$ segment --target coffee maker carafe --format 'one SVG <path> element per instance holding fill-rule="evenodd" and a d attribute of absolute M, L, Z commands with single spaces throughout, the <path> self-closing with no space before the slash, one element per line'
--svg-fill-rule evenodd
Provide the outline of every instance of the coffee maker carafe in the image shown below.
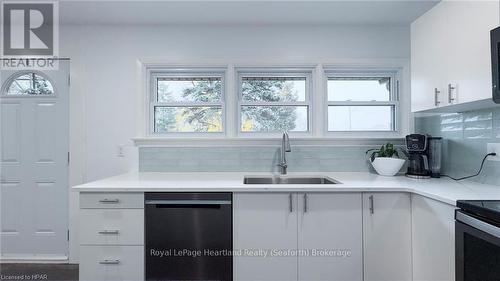
<path fill-rule="evenodd" d="M 406 135 L 406 146 L 408 153 L 408 167 L 407 171 L 406 176 L 412 178 L 423 179 L 430 178 L 431 172 L 429 166 L 428 149 L 428 145 L 430 136 L 427 135 L 417 134 Z"/>

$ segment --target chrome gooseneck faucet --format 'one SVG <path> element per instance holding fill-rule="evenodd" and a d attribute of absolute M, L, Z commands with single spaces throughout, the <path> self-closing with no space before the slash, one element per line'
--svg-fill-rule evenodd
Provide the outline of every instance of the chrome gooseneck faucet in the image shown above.
<path fill-rule="evenodd" d="M 278 165 L 280 168 L 280 172 L 282 175 L 286 175 L 287 173 L 287 167 L 288 167 L 286 159 L 286 152 L 291 152 L 291 148 L 289 138 L 288 132 L 287 134 L 286 130 L 283 134 L 282 138 L 281 149 L 280 151 L 281 155 L 280 162 Z"/>

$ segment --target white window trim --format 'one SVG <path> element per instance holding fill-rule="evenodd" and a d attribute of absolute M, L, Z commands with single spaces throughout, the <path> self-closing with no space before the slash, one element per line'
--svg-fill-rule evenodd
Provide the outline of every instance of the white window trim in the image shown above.
<path fill-rule="evenodd" d="M 324 109 L 323 118 L 324 122 L 323 129 L 327 137 L 352 137 L 356 138 L 361 137 L 402 137 L 403 128 L 402 123 L 401 91 L 402 69 L 395 67 L 391 68 L 373 67 L 362 67 L 343 68 L 329 67 L 324 67 L 324 79 L 323 83 L 324 89 L 323 101 L 325 105 Z M 328 106 L 337 106 L 341 105 L 363 105 L 367 106 L 384 105 L 395 107 L 394 116 L 394 130 L 382 131 L 375 130 L 375 131 L 364 130 L 348 131 L 329 131 L 328 126 Z M 390 77 L 391 81 L 391 101 L 328 101 L 328 81 L 330 77 Z"/>
<path fill-rule="evenodd" d="M 236 65 L 229 63 L 222 63 L 217 60 L 209 60 L 202 63 L 171 61 L 162 61 L 147 59 L 137 61 L 138 91 L 137 99 L 138 107 L 136 112 L 138 121 L 136 137 L 131 139 L 138 146 L 228 146 L 254 146 L 276 144 L 281 134 L 269 134 L 265 136 L 261 134 L 239 135 L 239 126 L 238 99 L 237 92 L 239 88 L 237 70 L 240 69 L 251 70 L 263 69 L 268 70 L 286 68 L 292 70 L 303 69 L 309 69 L 312 75 L 311 100 L 310 131 L 308 135 L 301 136 L 293 135 L 295 145 L 310 145 L 314 146 L 335 145 L 370 145 L 389 141 L 395 143 L 404 139 L 404 135 L 408 134 L 412 127 L 410 104 L 410 64 L 408 59 L 385 58 L 383 59 L 342 59 L 320 63 L 281 64 L 277 62 L 262 62 L 257 65 L 253 62 L 246 63 L 242 62 Z M 220 71 L 225 73 L 225 79 L 224 96 L 225 100 L 224 111 L 224 134 L 214 136 L 203 133 L 170 134 L 166 135 L 150 135 L 149 122 L 150 78 L 149 71 L 169 71 L 173 73 L 194 69 L 200 72 Z M 327 71 L 344 70 L 358 71 L 361 69 L 369 71 L 381 70 L 379 71 L 397 70 L 397 77 L 399 81 L 400 105 L 398 132 L 363 132 L 359 131 L 347 132 L 328 132 L 327 113 L 327 80 L 326 75 Z"/>
<path fill-rule="evenodd" d="M 146 124 L 148 132 L 148 136 L 157 138 L 160 137 L 170 138 L 197 137 L 218 138 L 226 136 L 227 129 L 226 126 L 226 97 L 225 93 L 226 85 L 226 68 L 191 68 L 187 67 L 185 68 L 175 68 L 149 69 L 147 74 L 148 78 L 147 108 L 148 124 Z M 221 107 L 222 111 L 222 132 L 181 132 L 159 133 L 154 131 L 154 125 L 155 121 L 154 110 L 157 106 L 185 107 L 194 106 L 214 106 Z M 157 85 L 156 80 L 162 77 L 191 78 L 214 77 L 220 77 L 222 82 L 221 97 L 221 102 L 170 102 L 166 103 L 162 102 L 157 102 Z"/>
<path fill-rule="evenodd" d="M 288 67 L 263 67 L 259 68 L 251 67 L 236 67 L 235 72 L 236 76 L 235 91 L 237 94 L 237 117 L 236 136 L 243 138 L 264 138 L 281 136 L 283 132 L 241 132 L 241 110 L 242 106 L 273 106 L 307 106 L 307 119 L 308 117 L 307 131 L 303 132 L 291 131 L 288 133 L 293 137 L 313 137 L 313 124 L 312 120 L 313 112 L 313 96 L 315 92 L 314 90 L 313 75 L 313 68 L 309 67 L 296 67 L 292 68 Z M 247 102 L 242 100 L 242 77 L 306 77 L 305 101 L 289 102 Z"/>

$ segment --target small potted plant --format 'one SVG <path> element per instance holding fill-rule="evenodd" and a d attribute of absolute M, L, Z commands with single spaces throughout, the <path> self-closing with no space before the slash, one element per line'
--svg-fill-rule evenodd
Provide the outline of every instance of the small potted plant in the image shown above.
<path fill-rule="evenodd" d="M 366 154 L 372 152 L 369 159 L 370 162 L 378 174 L 384 176 L 394 176 L 400 171 L 404 164 L 405 160 L 399 158 L 399 153 L 392 143 L 387 143 L 379 149 L 372 149 L 367 151 Z"/>

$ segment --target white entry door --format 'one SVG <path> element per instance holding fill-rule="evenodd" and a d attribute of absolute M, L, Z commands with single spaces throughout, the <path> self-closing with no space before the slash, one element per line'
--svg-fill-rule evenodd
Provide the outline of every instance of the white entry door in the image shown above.
<path fill-rule="evenodd" d="M 69 125 L 69 60 L 60 60 L 58 70 L 28 71 L 20 71 L 0 70 L 0 78 L 2 87 L 0 92 L 1 116 L 0 122 L 1 130 L 0 144 L 1 148 L 0 223 L 0 251 L 2 259 L 50 259 L 55 260 L 68 258 L 68 201 Z"/>

